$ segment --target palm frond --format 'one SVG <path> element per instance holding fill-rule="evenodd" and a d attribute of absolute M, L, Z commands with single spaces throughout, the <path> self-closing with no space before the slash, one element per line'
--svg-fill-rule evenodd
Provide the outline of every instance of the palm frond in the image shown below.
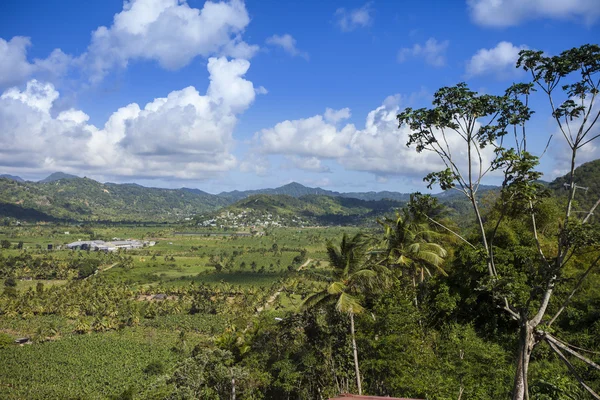
<path fill-rule="evenodd" d="M 335 281 L 337 282 L 333 282 L 328 286 L 327 291 L 328 294 L 333 295 L 343 293 L 346 288 L 346 286 L 343 282 Z"/>
<path fill-rule="evenodd" d="M 347 313 L 358 314 L 364 311 L 364 309 L 356 298 L 352 296 L 347 293 L 342 293 L 339 297 L 335 307 L 337 311 Z"/>
<path fill-rule="evenodd" d="M 332 300 L 331 296 L 325 291 L 323 291 L 311 295 L 304 300 L 300 306 L 302 310 L 306 310 L 319 307 L 324 305 Z"/>

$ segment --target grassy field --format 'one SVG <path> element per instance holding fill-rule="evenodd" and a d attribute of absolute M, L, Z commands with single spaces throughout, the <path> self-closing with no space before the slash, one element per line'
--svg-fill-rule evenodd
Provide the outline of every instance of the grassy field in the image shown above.
<path fill-rule="evenodd" d="M 72 260 L 101 259 L 99 271 L 85 282 L 126 285 L 134 292 L 155 293 L 206 284 L 216 287 L 228 285 L 236 290 L 257 288 L 262 299 L 268 299 L 283 288 L 284 284 L 305 260 L 311 259 L 306 271 L 327 271 L 325 246 L 328 240 L 338 242 L 344 232 L 354 234 L 358 228 L 279 228 L 256 236 L 242 237 L 222 235 L 206 235 L 207 231 L 199 231 L 193 235 L 178 235 L 174 233 L 190 229 L 177 226 L 116 226 L 112 227 L 42 226 L 0 228 L 0 240 L 9 240 L 11 248 L 0 249 L 0 260 L 21 255 L 25 252 L 33 257 L 66 261 Z M 12 337 L 28 337 L 33 339 L 34 345 L 0 347 L 0 399 L 95 399 L 118 398 L 129 388 L 133 393 L 160 382 L 184 355 L 174 350 L 181 345 L 180 333 L 184 332 L 188 354 L 195 344 L 208 342 L 223 332 L 232 321 L 243 325 L 247 323 L 236 315 L 224 314 L 188 314 L 184 312 L 142 318 L 136 326 L 86 334 L 74 334 L 79 320 L 59 315 L 8 316 L 0 309 L 0 333 Z M 157 240 L 156 246 L 109 255 L 101 253 L 64 250 L 47 251 L 47 244 L 62 245 L 77 240 L 101 239 L 108 240 L 115 238 Z M 284 290 L 260 310 L 278 315 L 285 310 L 296 309 L 302 302 L 301 296 Z M 45 290 L 51 290 L 52 286 L 68 288 L 73 282 L 66 280 L 17 279 L 14 289 L 22 295 L 34 296 L 38 283 L 42 282 Z M 162 374 L 143 372 L 150 363 L 159 360 Z M 96 317 L 83 316 L 91 326 Z M 161 309 L 163 303 L 156 303 L 157 310 Z M 123 260 L 130 260 L 129 265 L 124 265 Z M 256 312 L 250 310 L 245 318 Z M 214 265 L 216 259 L 222 268 Z"/>

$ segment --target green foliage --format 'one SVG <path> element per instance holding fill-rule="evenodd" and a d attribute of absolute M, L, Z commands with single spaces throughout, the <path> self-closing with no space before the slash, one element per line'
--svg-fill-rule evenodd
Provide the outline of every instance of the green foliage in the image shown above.
<path fill-rule="evenodd" d="M 151 362 L 158 359 L 171 369 L 178 359 L 169 349 L 169 339 L 158 337 L 152 339 L 137 331 L 128 331 L 124 334 L 108 333 L 65 337 L 59 340 L 21 347 L 13 346 L 0 350 L 0 357 L 3 361 L 0 365 L 0 397 L 4 399 L 44 399 L 73 398 L 102 399 L 112 396 L 117 396 L 131 388 L 137 392 L 145 385 L 152 384 L 155 378 L 144 373 L 143 369 Z"/>
<path fill-rule="evenodd" d="M 157 375 L 162 374 L 164 373 L 166 368 L 162 361 L 158 360 L 157 360 L 150 362 L 143 370 L 144 373 L 150 375 Z"/>
<path fill-rule="evenodd" d="M 169 380 L 169 384 L 173 386 L 173 391 L 166 399 L 219 399 L 230 398 L 234 385 L 235 387 L 236 398 L 245 399 L 253 399 L 264 383 L 264 376 L 256 373 L 247 367 L 234 365 L 234 358 L 230 352 L 217 349 L 213 350 L 207 350 L 200 348 L 195 348 L 192 357 L 182 362 Z"/>
<path fill-rule="evenodd" d="M 52 221 L 61 220 L 114 221 L 170 221 L 178 219 L 177 215 L 190 215 L 200 212 L 210 211 L 230 203 L 214 195 L 182 189 L 177 190 L 148 188 L 133 184 L 119 184 L 107 183 L 103 184 L 87 178 L 72 178 L 70 179 L 61 179 L 45 183 L 19 182 L 0 178 L 0 214 L 27 220 L 39 220 Z"/>
<path fill-rule="evenodd" d="M 14 345 L 14 339 L 9 335 L 5 333 L 1 333 L 0 331 L 0 350 L 8 347 Z"/>

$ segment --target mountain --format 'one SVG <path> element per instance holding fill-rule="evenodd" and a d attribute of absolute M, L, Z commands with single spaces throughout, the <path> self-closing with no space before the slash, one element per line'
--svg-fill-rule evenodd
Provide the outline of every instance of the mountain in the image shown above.
<path fill-rule="evenodd" d="M 276 212 L 278 216 L 287 218 L 296 215 L 316 223 L 350 224 L 380 215 L 407 202 L 411 198 L 409 194 L 389 191 L 360 193 L 356 192 L 342 193 L 319 188 L 310 188 L 295 182 L 276 188 L 256 190 L 223 192 L 217 195 L 210 194 L 198 189 L 166 189 L 146 187 L 136 184 L 101 183 L 94 180 L 57 172 L 39 182 L 23 182 L 7 179 L 0 179 L 0 216 L 36 221 L 68 220 L 73 221 L 175 221 L 194 216 L 214 212 L 233 203 L 232 210 L 246 208 L 262 213 Z M 457 191 L 449 191 L 434 195 L 450 207 L 459 210 L 464 208 L 464 200 Z M 492 186 L 481 186 L 481 191 L 498 189 Z M 252 208 L 245 200 L 253 202 Z"/>
<path fill-rule="evenodd" d="M 78 178 L 77 176 L 60 172 L 57 172 L 53 173 L 47 177 L 39 181 L 39 183 L 49 183 L 57 181 L 63 179 L 73 179 Z"/>
<path fill-rule="evenodd" d="M 263 225 L 261 226 L 280 225 L 284 226 L 323 225 L 357 225 L 367 223 L 371 224 L 375 223 L 377 217 L 389 213 L 402 206 L 403 202 L 391 200 L 379 200 L 369 201 L 352 198 L 329 196 L 318 194 L 310 194 L 297 197 L 281 194 L 256 194 L 245 198 L 211 214 L 197 217 L 197 221 L 202 225 L 209 226 L 212 222 L 216 226 L 224 225 L 237 227 Z"/>
<path fill-rule="evenodd" d="M 211 211 L 222 207 L 230 203 L 214 195 L 194 193 L 181 189 L 169 189 L 149 188 L 134 184 L 101 183 L 91 179 L 74 177 L 42 183 L 38 182 L 18 182 L 7 180 L 0 180 L 0 216 L 31 220 L 115 221 L 175 221 L 198 213 Z"/>
<path fill-rule="evenodd" d="M 352 198 L 364 200 L 380 200 L 387 199 L 401 201 L 407 201 L 411 195 L 403 193 L 386 191 L 378 192 L 351 192 L 345 193 L 318 188 L 307 187 L 296 182 L 293 182 L 277 188 L 273 188 L 254 190 L 222 192 L 217 195 L 233 202 L 243 199 L 250 196 L 259 194 L 274 195 L 284 195 L 291 196 L 296 198 L 308 195 L 321 195 L 326 196 Z"/>
<path fill-rule="evenodd" d="M 585 212 L 589 211 L 600 197 L 600 159 L 582 164 L 574 170 L 574 180 L 578 188 L 575 195 L 576 204 L 573 210 L 580 212 L 580 216 Z M 569 176 L 565 175 L 554 180 L 547 186 L 552 190 L 556 196 L 566 198 L 568 192 L 564 186 L 570 182 Z M 600 209 L 596 209 L 595 215 L 595 221 L 599 220 L 596 216 L 600 214 Z"/>
<path fill-rule="evenodd" d="M 0 174 L 0 178 L 4 178 L 15 181 L 20 182 L 24 182 L 24 179 L 20 178 L 22 177 L 6 174 Z"/>
<path fill-rule="evenodd" d="M 295 197 L 300 197 L 306 195 L 312 194 L 332 196 L 339 196 L 339 193 L 319 188 L 311 188 L 295 182 L 293 182 L 277 188 L 271 188 L 254 190 L 223 192 L 219 193 L 218 196 L 233 201 L 237 201 L 251 196 L 260 194 L 271 195 L 285 195 Z"/>

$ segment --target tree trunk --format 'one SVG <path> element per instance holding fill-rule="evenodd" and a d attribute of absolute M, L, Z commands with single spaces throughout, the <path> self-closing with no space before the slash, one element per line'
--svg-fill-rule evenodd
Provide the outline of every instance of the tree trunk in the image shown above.
<path fill-rule="evenodd" d="M 528 382 L 527 377 L 529 364 L 531 355 L 534 348 L 538 342 L 534 334 L 534 330 L 526 320 L 521 325 L 519 335 L 519 345 L 513 392 L 512 400 L 525 400 L 529 399 L 528 390 Z"/>
<path fill-rule="evenodd" d="M 359 369 L 357 349 L 355 337 L 354 318 L 354 314 L 350 313 L 351 330 L 351 334 L 353 351 L 356 378 L 357 382 L 358 394 L 362 395 L 361 381 Z"/>
<path fill-rule="evenodd" d="M 236 378 L 232 377 L 232 387 L 231 396 L 231 400 L 236 400 L 236 396 L 235 383 L 235 379 Z"/>

